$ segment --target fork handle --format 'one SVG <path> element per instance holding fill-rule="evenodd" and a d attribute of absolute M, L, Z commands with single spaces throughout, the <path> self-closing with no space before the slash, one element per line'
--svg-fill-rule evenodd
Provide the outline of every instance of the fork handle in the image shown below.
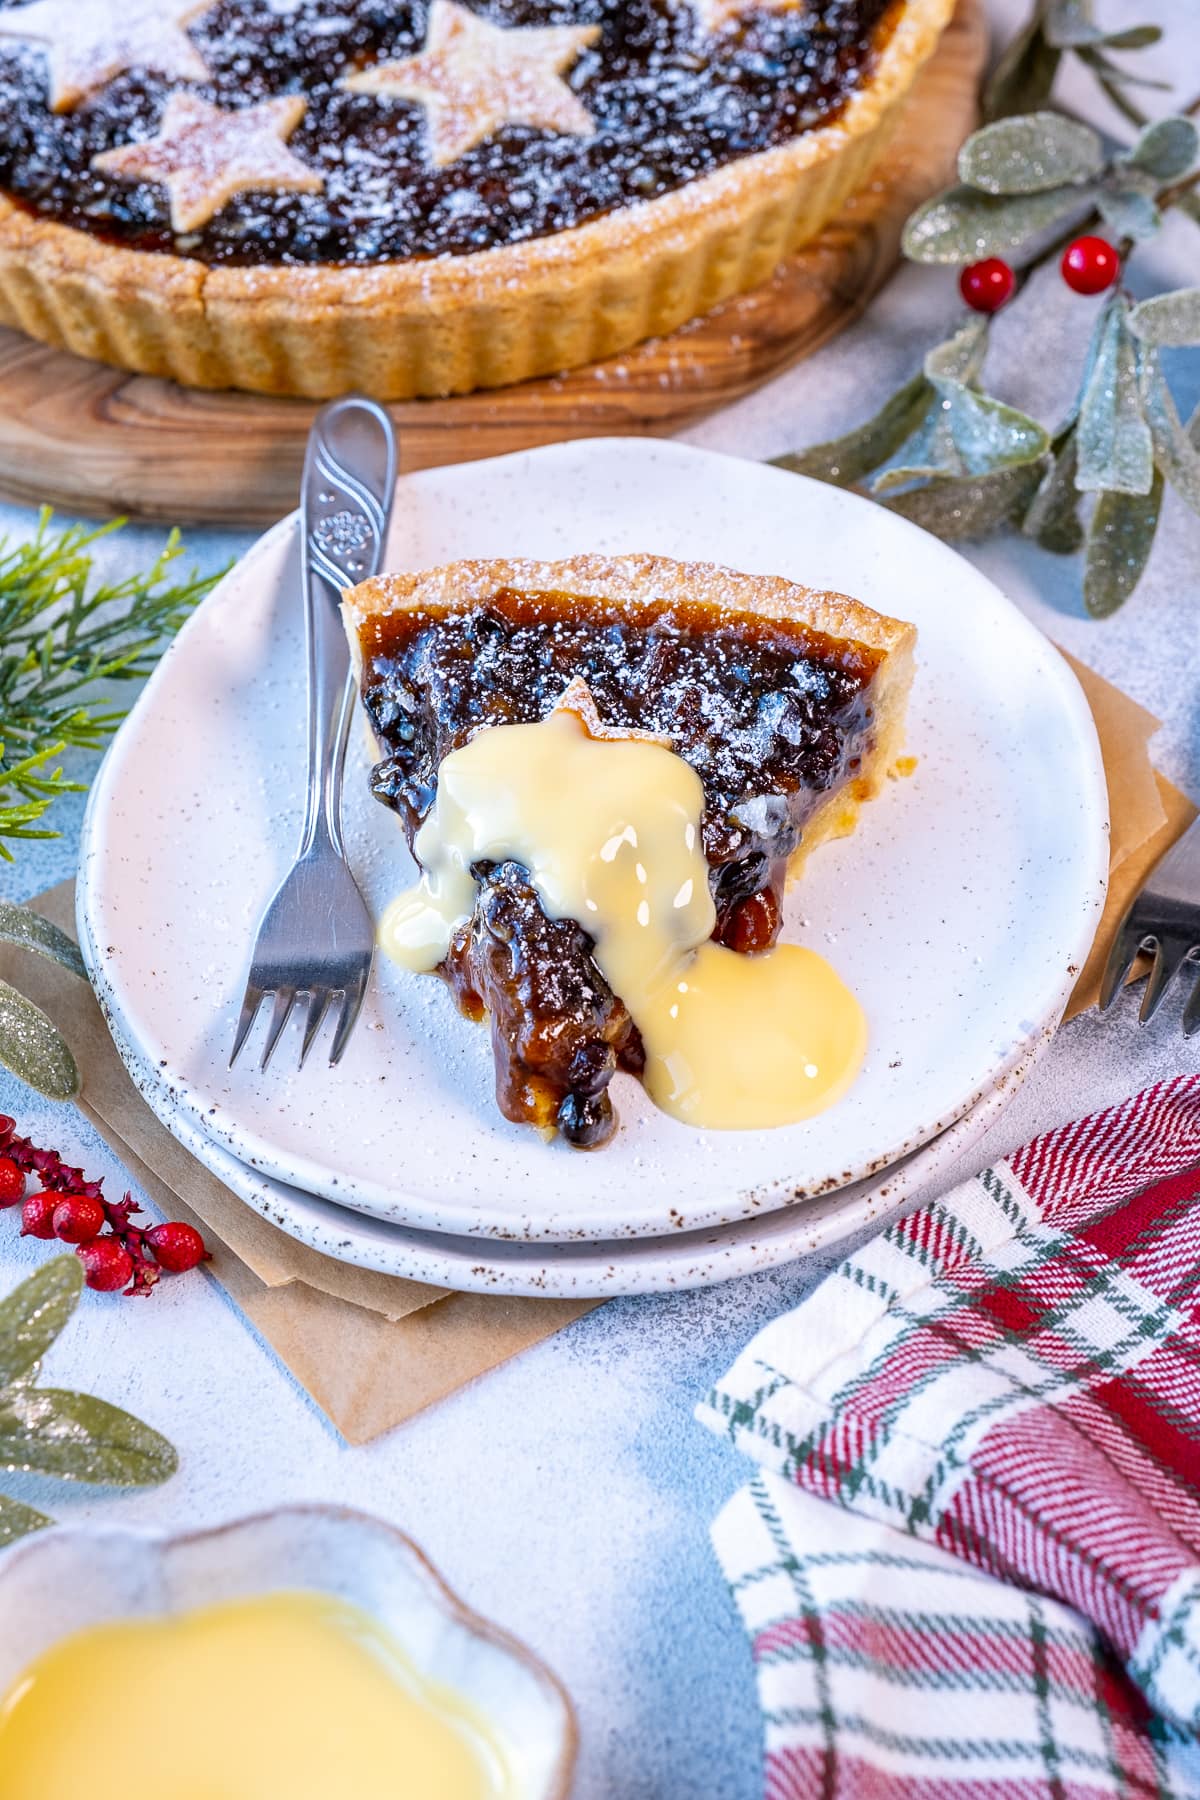
<path fill-rule="evenodd" d="M 395 436 L 389 416 L 375 403 L 353 396 L 323 407 L 314 420 L 307 447 L 301 502 L 301 545 L 305 607 L 308 696 L 308 783 L 300 855 L 306 854 L 323 834 L 339 855 L 344 854 L 341 826 L 342 773 L 355 693 L 349 649 L 338 611 L 341 591 L 379 572 L 395 479 Z"/>

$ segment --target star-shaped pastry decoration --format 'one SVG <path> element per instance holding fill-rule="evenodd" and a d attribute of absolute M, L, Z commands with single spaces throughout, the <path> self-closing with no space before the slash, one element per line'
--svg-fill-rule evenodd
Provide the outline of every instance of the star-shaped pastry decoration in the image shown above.
<path fill-rule="evenodd" d="M 750 12 L 769 13 L 787 11 L 803 11 L 806 0 L 692 0 L 703 34 L 711 36 L 733 22 L 739 21 Z"/>
<path fill-rule="evenodd" d="M 0 37 L 22 40 L 44 48 L 49 64 L 49 103 L 55 113 L 72 111 L 81 101 L 127 70 L 140 67 L 172 79 L 202 81 L 211 73 L 184 28 L 189 21 L 211 10 L 214 0 L 33 0 L 33 4 L 0 9 Z"/>
<path fill-rule="evenodd" d="M 179 234 L 203 228 L 232 197 L 248 191 L 321 192 L 325 179 L 320 173 L 294 157 L 285 144 L 305 113 L 306 103 L 301 95 L 282 96 L 240 109 L 224 109 L 191 93 L 175 92 L 167 99 L 157 136 L 100 153 L 91 160 L 94 170 L 128 180 L 162 184 L 169 193 L 172 228 Z"/>
<path fill-rule="evenodd" d="M 668 736 L 635 728 L 620 727 L 608 724 L 601 718 L 594 695 L 584 677 L 574 675 L 551 710 L 552 714 L 569 713 L 577 719 L 589 737 L 603 741 L 629 740 L 657 744 L 669 749 L 673 748 L 672 740 Z"/>
<path fill-rule="evenodd" d="M 451 0 L 432 0 L 425 46 L 417 56 L 367 69 L 341 82 L 350 91 L 412 102 L 424 107 L 430 159 L 438 167 L 448 166 L 506 125 L 521 125 L 563 134 L 590 136 L 596 127 L 590 114 L 562 77 L 600 34 L 600 26 L 501 28 Z"/>

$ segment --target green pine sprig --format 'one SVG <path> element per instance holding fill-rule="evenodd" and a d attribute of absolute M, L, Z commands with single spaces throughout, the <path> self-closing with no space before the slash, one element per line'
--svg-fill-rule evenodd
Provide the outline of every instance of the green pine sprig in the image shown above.
<path fill-rule="evenodd" d="M 166 642 L 218 578 L 193 573 L 180 580 L 171 579 L 183 547 L 175 531 L 149 569 L 112 583 L 94 581 L 94 546 L 123 523 L 56 530 L 49 508 L 43 510 L 33 540 L 17 545 L 0 539 L 0 856 L 12 860 L 11 841 L 58 835 L 41 822 L 57 798 L 81 787 L 67 778 L 57 760 L 67 749 L 100 749 L 126 714 L 104 694 L 104 683 L 136 681 L 150 673 Z"/>
<path fill-rule="evenodd" d="M 1129 260 L 1176 206 L 1190 211 L 1200 192 L 1200 98 L 1178 114 L 1142 123 L 1136 142 L 1115 148 L 1084 123 L 1047 107 L 1054 75 L 1068 50 L 1089 61 L 1107 89 L 1117 80 L 1109 52 L 1140 48 L 1160 35 L 1154 27 L 1104 34 L 1093 22 L 1090 0 L 1038 0 L 1030 22 L 1001 63 L 986 96 L 992 122 L 968 138 L 958 157 L 959 183 L 917 209 L 904 229 L 904 251 L 912 261 L 960 268 L 988 256 L 1003 256 L 1017 267 L 1017 292 L 1078 234 L 1104 230 L 1120 248 L 1121 278 L 1101 309 L 1082 360 L 1076 404 L 1051 437 L 1040 423 L 988 394 L 983 380 L 992 319 L 973 314 L 870 419 L 837 439 L 776 459 L 779 466 L 863 492 L 947 540 L 978 538 L 1010 524 L 1054 553 L 1084 552 L 1083 598 L 1092 616 L 1110 615 L 1134 591 L 1149 558 L 1167 485 L 1200 514 L 1200 407 L 1187 423 L 1180 419 L 1161 362 L 1164 349 L 1200 346 L 1200 286 L 1133 302 L 1122 284 Z M 1017 99 L 1033 99 L 1038 111 L 1013 113 Z"/>

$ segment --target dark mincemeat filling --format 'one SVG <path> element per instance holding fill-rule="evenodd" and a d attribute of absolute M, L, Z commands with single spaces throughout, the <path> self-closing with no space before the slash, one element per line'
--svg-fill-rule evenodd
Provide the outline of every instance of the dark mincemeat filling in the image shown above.
<path fill-rule="evenodd" d="M 440 762 L 484 726 L 536 722 L 552 709 L 573 676 L 586 680 L 604 723 L 663 734 L 700 775 L 705 797 L 702 836 L 718 918 L 715 938 L 741 952 L 765 949 L 778 935 L 787 863 L 815 806 L 832 786 L 853 780 L 870 741 L 874 717 L 869 688 L 879 660 L 871 650 L 759 617 L 658 603 L 620 608 L 563 595 L 505 592 L 463 613 L 399 612 L 372 620 L 364 632 L 364 699 L 378 737 L 389 751 L 372 776 L 374 793 L 400 815 L 410 845 L 432 804 Z M 556 1126 L 576 1145 L 600 1144 L 614 1127 L 607 1085 L 617 1067 L 640 1071 L 643 1053 L 635 1025 L 591 957 L 592 941 L 577 922 L 548 920 L 521 866 L 507 862 L 477 866 L 480 899 L 441 969 L 465 1013 L 491 1016 L 500 1108 L 509 1118 Z"/>
<path fill-rule="evenodd" d="M 428 166 L 423 149 L 423 113 L 416 105 L 341 92 L 338 79 L 366 66 L 412 56 L 425 44 L 428 5 L 376 0 L 307 0 L 274 12 L 265 0 L 222 0 L 188 27 L 213 76 L 191 90 L 229 107 L 284 93 L 304 92 L 309 110 L 289 141 L 292 151 L 326 176 L 322 195 L 248 194 L 230 201 L 205 228 L 181 238 L 172 233 L 164 188 L 100 176 L 89 169 L 95 153 L 149 135 L 156 129 L 170 84 L 149 72 L 123 74 L 70 115 L 48 113 L 45 58 L 38 49 L 0 38 L 0 186 L 43 215 L 135 249 L 183 253 L 213 265 L 362 263 L 470 252 L 554 233 L 631 203 L 663 194 L 740 157 L 786 142 L 834 116 L 864 75 L 898 0 L 811 0 L 783 11 L 756 14 L 709 39 L 702 35 L 687 0 L 503 0 L 477 9 L 503 27 L 598 23 L 604 33 L 566 76 L 597 123 L 594 137 L 582 138 L 508 126 L 445 170 Z"/>

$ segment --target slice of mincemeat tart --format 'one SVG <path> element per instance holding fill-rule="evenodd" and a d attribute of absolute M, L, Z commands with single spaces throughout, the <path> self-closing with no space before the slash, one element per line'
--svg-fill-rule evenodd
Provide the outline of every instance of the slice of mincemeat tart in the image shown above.
<path fill-rule="evenodd" d="M 372 791 L 397 813 L 423 874 L 421 895 L 402 904 L 403 961 L 439 973 L 468 1018 L 490 1018 L 500 1112 L 585 1148 L 605 1143 L 615 1124 L 608 1086 L 618 1067 L 644 1078 L 653 1099 L 696 1123 L 776 1122 L 777 1114 L 669 1105 L 647 1066 L 652 1023 L 657 1063 L 661 982 L 699 936 L 753 959 L 776 943 L 787 878 L 816 843 L 852 830 L 861 803 L 876 795 L 900 758 L 916 631 L 845 596 L 713 566 L 646 556 L 583 556 L 563 561 L 465 561 L 418 574 L 382 576 L 346 592 L 342 610 L 365 708 L 379 749 Z M 599 893 L 568 860 L 597 805 L 614 832 L 588 859 L 602 882 L 628 879 L 630 903 L 647 932 L 606 937 Z M 543 734 L 500 734 L 495 727 L 562 725 L 569 714 L 571 730 L 550 744 Z M 661 818 L 684 822 L 661 854 L 653 841 Z M 579 760 L 597 744 L 623 747 L 618 758 Z M 650 912 L 662 884 L 672 884 L 664 921 Z M 642 839 L 621 810 L 625 794 L 640 811 Z"/>

